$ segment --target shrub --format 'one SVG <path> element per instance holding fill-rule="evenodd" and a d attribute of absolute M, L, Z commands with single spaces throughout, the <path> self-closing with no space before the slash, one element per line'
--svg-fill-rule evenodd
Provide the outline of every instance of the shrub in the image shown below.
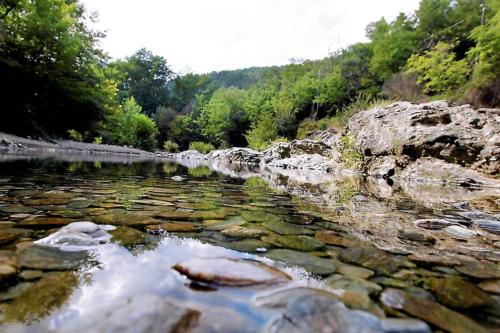
<path fill-rule="evenodd" d="M 67 132 L 70 139 L 74 141 L 81 142 L 85 139 L 84 138 L 82 134 L 76 130 L 72 129 L 69 129 Z"/>
<path fill-rule="evenodd" d="M 341 154 L 341 160 L 344 165 L 349 168 L 355 168 L 359 167 L 363 159 L 362 153 L 356 148 L 355 143 L 356 143 L 355 138 L 349 135 L 343 135 L 340 140 L 341 146 L 340 150 Z"/>
<path fill-rule="evenodd" d="M 179 145 L 175 142 L 171 140 L 167 140 L 166 142 L 165 140 L 163 147 L 165 151 L 173 153 L 179 151 Z"/>
<path fill-rule="evenodd" d="M 191 176 L 199 178 L 206 177 L 210 176 L 212 173 L 211 169 L 209 167 L 205 166 L 197 166 L 199 167 L 189 168 L 188 170 L 188 174 Z"/>
<path fill-rule="evenodd" d="M 209 143 L 206 143 L 198 141 L 194 141 L 189 144 L 189 149 L 191 150 L 195 150 L 203 154 L 206 154 L 215 149 L 213 145 Z"/>
<path fill-rule="evenodd" d="M 102 144 L 103 140 L 102 136 L 98 136 L 94 138 L 93 143 L 96 144 Z"/>
<path fill-rule="evenodd" d="M 245 136 L 248 142 L 248 146 L 252 148 L 260 151 L 264 150 L 271 145 L 272 142 L 278 138 L 278 125 L 271 113 L 266 112 L 262 116 L 253 127 Z"/>

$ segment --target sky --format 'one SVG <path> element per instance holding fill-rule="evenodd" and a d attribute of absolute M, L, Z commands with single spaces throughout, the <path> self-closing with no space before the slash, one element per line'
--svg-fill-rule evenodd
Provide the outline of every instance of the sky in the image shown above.
<path fill-rule="evenodd" d="M 140 48 L 144 47 L 165 58 L 174 71 L 181 73 L 191 72 L 199 73 L 256 66 L 282 65 L 290 62 L 290 59 L 321 59 L 331 52 L 357 42 L 366 41 L 365 32 L 366 25 L 383 17 L 392 20 L 399 12 L 411 13 L 418 7 L 419 0 L 81 0 L 89 11 L 98 13 L 98 20 L 93 27 L 105 32 L 107 36 L 101 41 L 101 46 L 112 58 L 121 58 L 131 55 Z"/>

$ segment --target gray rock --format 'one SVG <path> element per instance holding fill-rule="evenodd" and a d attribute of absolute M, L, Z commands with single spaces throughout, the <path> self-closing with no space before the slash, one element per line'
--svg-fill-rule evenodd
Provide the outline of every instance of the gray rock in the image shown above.
<path fill-rule="evenodd" d="M 284 249 L 275 249 L 266 253 L 265 256 L 274 260 L 281 261 L 293 265 L 299 266 L 310 272 L 314 274 L 323 275 L 331 274 L 335 272 L 335 262 L 331 259 L 320 258 L 311 254 L 292 250 Z"/>
<path fill-rule="evenodd" d="M 207 159 L 223 160 L 229 163 L 238 163 L 255 164 L 259 164 L 261 160 L 262 153 L 249 148 L 243 148 L 235 147 L 229 149 L 213 151 L 207 155 Z"/>
<path fill-rule="evenodd" d="M 500 153 L 500 148 L 497 144 L 500 140 L 500 118 L 498 109 L 474 109 L 468 105 L 452 106 L 443 101 L 439 101 L 423 104 L 414 104 L 407 102 L 397 102 L 386 107 L 376 108 L 358 113 L 350 119 L 347 128 L 348 132 L 356 137 L 356 146 L 367 156 L 400 155 L 406 155 L 416 158 L 429 156 L 449 162 L 470 167 L 485 173 L 494 174 L 500 170 L 500 161 L 497 157 Z"/>
<path fill-rule="evenodd" d="M 431 330 L 428 324 L 420 320 L 408 318 L 389 318 L 385 319 L 382 319 L 381 322 L 383 330 L 387 333 L 430 333 Z"/>
<path fill-rule="evenodd" d="M 454 225 L 444 228 L 443 230 L 446 234 L 454 238 L 461 239 L 466 239 L 471 238 L 477 235 L 478 234 L 474 232 L 463 227 L 455 225 Z"/>

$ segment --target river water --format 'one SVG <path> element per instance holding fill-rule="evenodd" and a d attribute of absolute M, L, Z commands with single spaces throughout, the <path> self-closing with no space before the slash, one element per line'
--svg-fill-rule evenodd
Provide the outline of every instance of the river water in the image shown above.
<path fill-rule="evenodd" d="M 481 189 L 452 188 L 422 191 L 422 184 L 415 185 L 420 191 L 395 191 L 395 185 L 384 180 L 370 181 L 351 176 L 312 181 L 276 174 L 261 177 L 255 172 L 223 174 L 201 164 L 190 168 L 171 162 L 111 163 L 34 159 L 0 162 L 0 330 L 10 332 L 63 332 L 122 331 L 136 332 L 150 318 L 156 318 L 154 303 L 163 299 L 196 312 L 191 321 L 194 332 L 226 332 L 287 331 L 272 324 L 284 311 L 278 307 L 261 305 L 274 300 L 276 292 L 288 290 L 291 299 L 305 290 L 325 291 L 352 309 L 362 310 L 381 318 L 415 318 L 427 323 L 431 330 L 466 332 L 473 328 L 491 330 L 500 326 L 499 214 L 497 197 Z M 171 267 L 191 258 L 235 258 L 256 260 L 285 272 L 292 280 L 286 283 L 238 287 L 191 280 Z M 48 247 L 32 243 L 57 231 L 65 225 L 78 221 L 90 221 L 108 228 L 111 240 L 76 251 L 70 246 Z M 404 306 L 391 301 L 394 295 L 405 296 Z M 417 329 L 419 322 L 409 321 L 406 329 Z M 184 331 L 175 326 L 169 331 Z"/>

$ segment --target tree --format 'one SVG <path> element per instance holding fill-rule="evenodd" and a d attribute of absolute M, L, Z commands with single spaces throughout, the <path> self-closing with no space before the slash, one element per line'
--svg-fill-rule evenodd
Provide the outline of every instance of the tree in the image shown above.
<path fill-rule="evenodd" d="M 201 113 L 198 122 L 201 128 L 202 134 L 208 138 L 214 145 L 219 146 L 231 145 L 242 146 L 246 145 L 246 141 L 244 134 L 249 127 L 249 122 L 243 108 L 243 100 L 245 96 L 245 91 L 235 88 L 219 88 L 212 96 L 207 104 L 201 109 Z"/>
<path fill-rule="evenodd" d="M 417 82 L 423 85 L 425 94 L 437 94 L 450 92 L 465 84 L 469 70 L 469 65 L 465 59 L 457 61 L 456 56 L 452 51 L 453 45 L 442 42 L 438 42 L 434 49 L 430 51 L 426 51 L 423 55 L 413 55 L 408 61 L 408 72 L 417 74 L 418 77 Z"/>
<path fill-rule="evenodd" d="M 97 46 L 98 40 L 102 37 L 101 33 L 91 30 L 87 25 L 89 18 L 86 14 L 83 6 L 74 0 L 9 0 L 0 2 L 0 78 L 3 108 L 0 130 L 23 134 L 35 134 L 64 135 L 69 128 L 82 132 L 89 130 L 95 132 L 98 122 L 118 107 L 115 85 L 102 65 L 107 59 Z"/>
<path fill-rule="evenodd" d="M 108 125 L 105 129 L 104 134 L 107 140 L 112 143 L 120 145 L 131 145 L 135 147 L 147 150 L 153 150 L 156 146 L 156 138 L 158 134 L 158 130 L 153 120 L 144 114 L 143 115 L 141 106 L 136 103 L 135 99 L 132 97 L 125 100 L 121 109 L 109 119 Z"/>
<path fill-rule="evenodd" d="M 155 55 L 150 51 L 143 48 L 139 50 L 133 55 L 125 59 L 114 62 L 110 65 L 117 69 L 119 73 L 118 77 L 120 93 L 119 94 L 120 100 L 124 100 L 133 97 L 142 106 L 144 114 L 151 116 L 155 111 L 158 106 L 167 105 L 167 92 L 166 85 L 168 80 L 172 78 L 173 74 L 166 61 L 163 57 Z"/>
<path fill-rule="evenodd" d="M 272 142 L 278 138 L 278 125 L 275 119 L 271 113 L 266 112 L 262 116 L 257 122 L 253 125 L 251 130 L 247 132 L 246 137 L 249 147 L 258 150 L 263 150 L 267 148 Z"/>

